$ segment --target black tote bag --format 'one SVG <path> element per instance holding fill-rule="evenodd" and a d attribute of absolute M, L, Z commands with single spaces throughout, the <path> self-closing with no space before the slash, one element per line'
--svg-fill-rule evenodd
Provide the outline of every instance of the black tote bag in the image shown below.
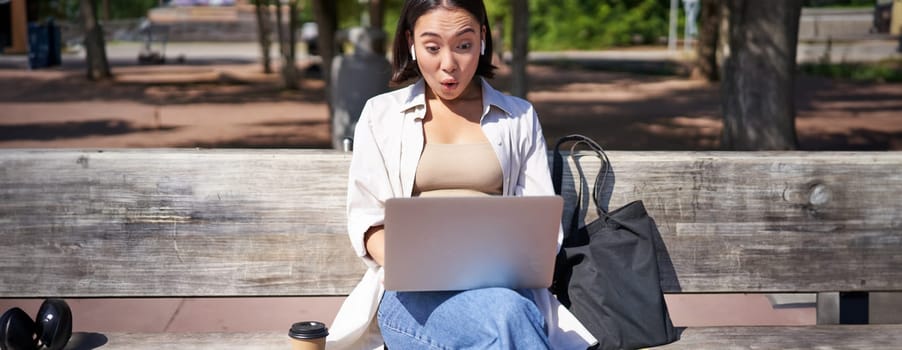
<path fill-rule="evenodd" d="M 563 159 L 559 149 L 562 143 L 574 142 L 570 155 L 580 144 L 589 147 L 601 159 L 601 167 L 590 194 L 598 209 L 598 219 L 579 228 L 579 218 L 583 197 L 582 185 L 587 182 L 579 163 L 575 162 L 581 183 L 576 183 L 578 196 L 575 210 L 565 233 L 562 249 L 558 256 L 552 290 L 562 302 L 599 341 L 598 349 L 635 349 L 671 343 L 679 338 L 669 316 L 661 287 L 654 241 L 659 234 L 653 219 L 649 217 L 641 201 L 635 201 L 613 211 L 605 212 L 599 204 L 610 164 L 602 148 L 592 140 L 582 135 L 569 135 L 559 140 L 554 148 L 552 176 L 556 193 L 561 194 Z"/>

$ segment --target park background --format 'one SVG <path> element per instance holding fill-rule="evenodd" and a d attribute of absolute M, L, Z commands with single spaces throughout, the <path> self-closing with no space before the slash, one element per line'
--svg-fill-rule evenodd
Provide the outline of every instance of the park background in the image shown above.
<path fill-rule="evenodd" d="M 288 1 L 280 8 L 265 6 L 269 50 L 260 50 L 260 13 L 252 1 L 175 1 L 166 5 L 157 0 L 125 1 L 11 1 L 0 5 L 0 16 L 12 27 L 17 2 L 28 22 L 46 27 L 50 17 L 60 29 L 60 64 L 42 68 L 32 50 L 19 51 L 9 39 L 0 60 L 0 148 L 140 148 L 151 147 L 254 148 L 329 148 L 333 147 L 327 60 L 309 48 L 336 40 L 319 36 L 309 39 L 309 23 L 341 30 L 376 23 L 391 35 L 401 1 Z M 499 74 L 492 84 L 503 90 L 526 96 L 537 108 L 549 141 L 573 131 L 589 135 L 611 150 L 708 150 L 731 149 L 723 145 L 725 109 L 731 95 L 724 92 L 723 57 L 715 57 L 715 68 L 705 70 L 701 52 L 705 23 L 722 21 L 699 18 L 698 33 L 687 41 L 684 2 L 678 2 L 675 32 L 679 40 L 671 41 L 670 0 L 596 1 L 488 1 L 488 10 L 498 39 L 496 51 Z M 791 111 L 796 142 L 780 149 L 885 151 L 902 149 L 902 60 L 897 35 L 880 10 L 893 9 L 886 1 L 761 1 L 742 5 L 789 13 L 797 6 L 797 31 L 782 35 L 797 38 L 791 81 L 782 108 Z M 330 322 L 343 297 L 314 298 L 188 299 L 72 299 L 76 331 L 202 331 L 279 330 L 299 319 L 318 319 Z M 812 295 L 721 295 L 700 297 L 669 296 L 671 311 L 678 326 L 815 323 Z M 81 14 L 93 4 L 103 41 L 105 69 L 89 63 L 91 23 Z M 514 13 L 527 7 L 528 56 L 515 52 Z M 169 28 L 165 42 L 158 35 L 146 47 L 142 22 Z M 33 313 L 41 301 L 0 300 L 1 307 L 21 306 Z M 290 41 L 292 31 L 297 41 L 293 54 L 278 43 Z M 336 48 L 353 57 L 353 45 L 346 43 Z M 702 1 L 699 5 L 726 6 L 724 2 Z M 284 28 L 282 40 L 273 28 Z M 165 57 L 165 63 L 145 60 Z M 747 149 L 769 149 L 752 145 Z"/>

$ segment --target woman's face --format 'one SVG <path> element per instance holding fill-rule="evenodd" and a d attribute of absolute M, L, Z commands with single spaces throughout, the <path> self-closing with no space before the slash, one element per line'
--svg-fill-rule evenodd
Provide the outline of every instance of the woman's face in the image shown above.
<path fill-rule="evenodd" d="M 435 95 L 445 100 L 452 100 L 461 96 L 471 84 L 479 63 L 480 53 L 480 48 L 483 32 L 479 22 L 466 10 L 458 9 L 448 9 L 440 7 L 421 16 L 415 23 L 413 32 L 409 37 L 409 43 L 413 45 L 416 56 L 416 62 L 425 81 Z"/>

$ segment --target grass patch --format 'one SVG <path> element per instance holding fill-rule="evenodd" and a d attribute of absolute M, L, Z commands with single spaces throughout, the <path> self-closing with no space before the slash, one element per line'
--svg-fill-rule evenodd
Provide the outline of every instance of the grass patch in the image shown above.
<path fill-rule="evenodd" d="M 799 69 L 804 73 L 836 79 L 850 80 L 860 82 L 897 83 L 902 82 L 902 59 L 885 59 L 878 62 L 872 63 L 824 63 L 826 62 L 801 64 Z"/>

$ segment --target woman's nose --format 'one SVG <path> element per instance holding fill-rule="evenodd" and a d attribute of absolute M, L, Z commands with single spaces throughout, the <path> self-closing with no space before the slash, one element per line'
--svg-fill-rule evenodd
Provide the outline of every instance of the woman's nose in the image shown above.
<path fill-rule="evenodd" d="M 450 50 L 445 50 L 442 55 L 441 60 L 441 68 L 443 72 L 449 73 L 453 73 L 457 68 L 457 62 L 452 51 Z"/>

